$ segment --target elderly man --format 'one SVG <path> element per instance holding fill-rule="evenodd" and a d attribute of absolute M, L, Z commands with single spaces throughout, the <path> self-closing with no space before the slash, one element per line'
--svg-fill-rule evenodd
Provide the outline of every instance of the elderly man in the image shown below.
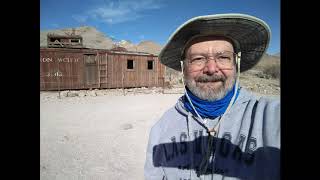
<path fill-rule="evenodd" d="M 183 71 L 185 86 L 185 93 L 178 101 L 174 107 L 168 110 L 152 128 L 150 133 L 145 166 L 145 179 L 166 179 L 170 180 L 203 179 L 280 179 L 280 99 L 258 98 L 239 86 L 239 79 L 240 73 L 253 67 L 260 59 L 267 49 L 270 38 L 270 30 L 267 24 L 258 18 L 242 14 L 219 14 L 196 17 L 191 19 L 179 27 L 171 36 L 159 56 L 162 63 L 171 68 Z"/>

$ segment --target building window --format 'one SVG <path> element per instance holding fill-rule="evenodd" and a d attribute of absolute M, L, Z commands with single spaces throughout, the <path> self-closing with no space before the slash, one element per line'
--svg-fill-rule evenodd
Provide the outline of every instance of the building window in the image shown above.
<path fill-rule="evenodd" d="M 80 43 L 80 40 L 78 39 L 71 39 L 71 43 Z"/>
<path fill-rule="evenodd" d="M 153 60 L 148 60 L 147 65 L 147 69 L 149 70 L 153 70 L 153 66 L 154 62 Z"/>
<path fill-rule="evenodd" d="M 134 69 L 134 61 L 132 60 L 127 60 L 127 69 Z"/>
<path fill-rule="evenodd" d="M 55 42 L 56 41 L 61 42 L 61 39 L 59 38 L 50 38 L 50 42 Z"/>

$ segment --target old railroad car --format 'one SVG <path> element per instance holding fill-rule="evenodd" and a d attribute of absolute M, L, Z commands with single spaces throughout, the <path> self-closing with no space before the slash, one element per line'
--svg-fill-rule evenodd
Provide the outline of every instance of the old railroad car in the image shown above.
<path fill-rule="evenodd" d="M 158 87 L 164 85 L 164 75 L 165 67 L 159 61 L 157 56 L 148 53 L 136 52 L 129 52 L 124 49 L 104 50 L 100 49 L 72 48 L 40 48 L 40 90 L 65 90 L 88 89 L 117 88 L 144 87 Z"/>

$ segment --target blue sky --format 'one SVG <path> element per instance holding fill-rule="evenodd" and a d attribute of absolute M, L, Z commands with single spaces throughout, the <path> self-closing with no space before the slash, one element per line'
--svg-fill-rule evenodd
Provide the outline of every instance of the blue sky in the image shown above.
<path fill-rule="evenodd" d="M 117 40 L 128 40 L 136 44 L 144 40 L 151 40 L 164 45 L 172 32 L 179 26 L 187 20 L 196 16 L 220 13 L 243 13 L 255 16 L 264 20 L 270 26 L 272 33 L 270 44 L 267 53 L 272 54 L 280 52 L 280 0 L 79 0 L 40 0 L 40 30 L 46 30 L 85 26 L 93 26 L 106 35 Z"/>

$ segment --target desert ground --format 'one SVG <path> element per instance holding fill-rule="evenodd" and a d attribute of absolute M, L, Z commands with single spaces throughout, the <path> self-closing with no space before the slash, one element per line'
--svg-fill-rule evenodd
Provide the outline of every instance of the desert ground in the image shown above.
<path fill-rule="evenodd" d="M 49 180 L 98 179 L 143 179 L 143 169 L 149 132 L 151 127 L 163 113 L 167 109 L 174 105 L 177 99 L 182 94 L 162 94 L 158 93 L 146 94 L 108 95 L 67 97 L 58 98 L 59 96 L 57 92 L 42 92 L 40 95 L 40 105 L 41 109 L 40 118 L 40 176 L 42 180 Z"/>
<path fill-rule="evenodd" d="M 40 176 L 41 180 L 100 180 L 110 179 L 114 180 L 131 179 L 137 180 L 144 179 L 143 172 L 146 150 L 150 128 L 161 116 L 165 111 L 174 105 L 179 97 L 182 96 L 183 89 L 177 87 L 170 90 L 165 90 L 157 88 L 150 89 L 104 90 L 82 91 L 44 92 L 40 92 Z M 279 96 L 276 92 L 272 96 Z"/>

